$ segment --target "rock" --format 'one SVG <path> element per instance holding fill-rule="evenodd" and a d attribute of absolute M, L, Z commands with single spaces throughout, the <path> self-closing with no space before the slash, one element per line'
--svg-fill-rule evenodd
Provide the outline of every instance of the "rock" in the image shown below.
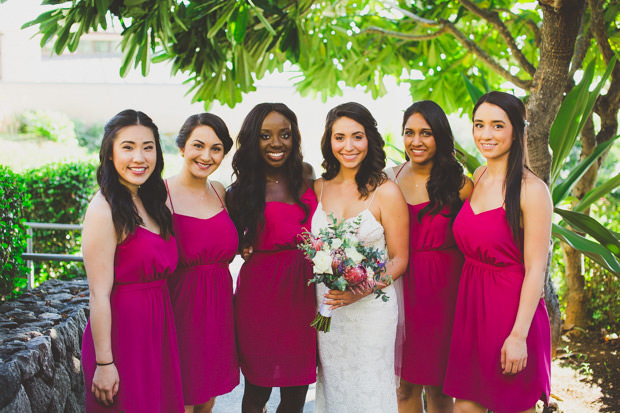
<path fill-rule="evenodd" d="M 49 321 L 54 322 L 62 320 L 62 316 L 60 314 L 56 313 L 49 312 L 45 312 L 45 313 L 39 315 L 39 319 L 41 320 L 45 320 Z"/>
<path fill-rule="evenodd" d="M 24 387 L 30 401 L 31 407 L 33 412 L 45 412 L 51 400 L 51 396 L 50 387 L 40 378 L 35 376 L 31 379 L 24 382 Z"/>
<path fill-rule="evenodd" d="M 81 401 L 77 398 L 75 393 L 69 393 L 67 399 L 65 406 L 64 413 L 79 413 L 83 412 L 84 408 L 84 404 L 79 402 Z"/>
<path fill-rule="evenodd" d="M 41 336 L 32 339 L 27 344 L 28 348 L 34 352 L 34 357 L 36 357 L 41 370 L 41 374 L 44 379 L 51 379 L 54 375 L 54 362 L 51 347 L 51 338 L 48 336 Z"/>
<path fill-rule="evenodd" d="M 25 311 L 18 309 L 16 309 L 5 313 L 9 318 L 18 323 L 26 323 L 32 321 L 36 321 L 37 319 L 33 312 L 31 311 Z"/>
<path fill-rule="evenodd" d="M 21 385 L 19 392 L 12 402 L 5 407 L 0 409 L 0 413 L 13 413 L 17 412 L 22 413 L 31 413 L 32 411 L 31 407 L 30 402 L 24 388 Z"/>
<path fill-rule="evenodd" d="M 59 293 L 47 295 L 45 298 L 49 301 L 58 301 L 62 302 L 71 301 L 74 297 L 73 295 L 66 293 L 62 292 L 64 293 Z"/>
<path fill-rule="evenodd" d="M 33 351 L 27 350 L 23 350 L 18 352 L 13 355 L 15 361 L 17 361 L 20 369 L 21 377 L 20 383 L 24 381 L 29 379 L 39 372 L 40 368 L 37 355 L 33 354 Z"/>
<path fill-rule="evenodd" d="M 0 408 L 7 406 L 15 398 L 19 391 L 21 386 L 21 373 L 19 367 L 15 361 L 0 364 L 0 389 L 3 389 L 0 392 Z"/>
<path fill-rule="evenodd" d="M 66 347 L 65 343 L 66 339 L 66 328 L 53 328 L 48 331 L 48 333 L 51 339 L 52 349 L 54 360 L 59 361 L 66 357 Z"/>
<path fill-rule="evenodd" d="M 55 363 L 55 375 L 53 381 L 51 392 L 51 403 L 48 412 L 51 413 L 63 413 L 69 392 L 70 388 L 70 377 L 61 363 Z"/>
<path fill-rule="evenodd" d="M 0 314 L 3 314 L 14 310 L 18 308 L 20 304 L 16 301 L 9 301 L 11 302 L 6 302 L 1 305 L 0 308 Z"/>
<path fill-rule="evenodd" d="M 0 349 L 0 354 L 4 356 L 13 354 L 19 351 L 24 350 L 26 349 L 26 345 L 25 342 L 24 342 L 16 340 L 7 343 L 3 343 L 1 348 Z"/>

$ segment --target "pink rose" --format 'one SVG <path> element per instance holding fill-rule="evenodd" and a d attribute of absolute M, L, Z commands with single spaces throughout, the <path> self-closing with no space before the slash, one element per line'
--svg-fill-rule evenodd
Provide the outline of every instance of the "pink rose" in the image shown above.
<path fill-rule="evenodd" d="M 322 250 L 321 249 L 324 243 L 322 240 L 318 239 L 313 239 L 311 242 L 311 247 L 316 251 Z"/>

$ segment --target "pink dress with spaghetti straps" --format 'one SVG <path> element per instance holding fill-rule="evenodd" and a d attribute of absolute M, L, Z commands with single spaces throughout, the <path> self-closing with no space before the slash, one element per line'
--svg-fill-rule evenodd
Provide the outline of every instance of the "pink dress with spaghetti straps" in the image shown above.
<path fill-rule="evenodd" d="M 234 258 L 237 248 L 238 242 L 236 229 L 215 189 L 211 187 L 220 200 L 221 210 L 212 217 L 204 219 L 175 213 L 172 198 L 170 202 L 173 213 L 173 228 L 177 239 L 179 260 L 179 264 L 174 276 L 168 281 L 174 312 L 179 350 L 184 403 L 188 405 L 203 404 L 213 397 L 227 393 L 233 390 L 239 382 L 239 370 L 234 329 L 233 310 L 233 292 L 232 279 L 229 269 L 229 262 Z"/>
<path fill-rule="evenodd" d="M 525 271 L 522 247 L 514 240 L 503 206 L 474 214 L 468 198 L 455 220 L 453 227 L 456 243 L 465 256 L 465 262 L 460 280 L 450 352 L 444 390 L 449 395 L 459 399 L 472 400 L 497 413 L 506 413 L 522 411 L 533 407 L 539 399 L 548 401 L 550 390 L 550 372 L 551 350 L 550 326 L 544 300 L 541 298 L 535 311 L 527 338 L 527 365 L 522 371 L 514 375 L 503 375 L 501 365 L 501 348 L 512 329 L 516 318 Z"/>
<path fill-rule="evenodd" d="M 443 386 L 450 348 L 458 286 L 464 260 L 462 254 L 457 248 L 452 231 L 452 219 L 449 208 L 445 207 L 436 215 L 425 214 L 419 221 L 418 214 L 429 202 L 414 205 L 408 204 L 410 228 L 410 261 L 406 272 L 403 276 L 403 289 L 405 321 L 405 340 L 403 344 L 403 357 L 401 377 L 411 383 L 423 385 Z M 402 168 L 396 174 L 396 181 Z"/>
<path fill-rule="evenodd" d="M 265 206 L 264 222 L 254 246 L 254 254 L 242 266 L 237 282 L 235 297 L 235 320 L 241 369 L 245 378 L 254 385 L 265 387 L 282 387 L 307 385 L 316 381 L 316 330 L 310 325 L 315 315 L 315 288 L 307 283 L 312 277 L 311 261 L 305 259 L 302 251 L 297 248 L 302 232 L 310 230 L 310 220 L 317 206 L 316 197 L 312 189 L 308 188 L 300 199 L 308 206 L 308 216 L 304 219 L 305 213 L 299 205 L 280 202 L 267 202 Z"/>
<path fill-rule="evenodd" d="M 177 248 L 174 236 L 165 241 L 161 236 L 140 226 L 116 248 L 114 259 L 114 284 L 110 295 L 112 356 L 120 377 L 119 390 L 110 408 L 97 403 L 91 390 L 93 377 L 96 367 L 96 358 L 93 339 L 89 320 L 84 332 L 82 346 L 82 366 L 84 371 L 86 412 L 159 412 L 164 413 L 184 411 L 179 368 L 179 358 L 173 314 L 166 279 L 172 275 L 177 264 Z"/>

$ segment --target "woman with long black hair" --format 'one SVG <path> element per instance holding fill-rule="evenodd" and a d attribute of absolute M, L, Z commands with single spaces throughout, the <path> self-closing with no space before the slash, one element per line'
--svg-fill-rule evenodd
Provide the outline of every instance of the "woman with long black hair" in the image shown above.
<path fill-rule="evenodd" d="M 178 353 L 172 308 L 166 280 L 175 270 L 177 263 L 177 245 L 173 236 L 171 214 L 165 203 L 167 194 L 161 175 L 164 165 L 157 127 L 147 115 L 138 111 L 126 110 L 119 113 L 106 124 L 100 151 L 100 165 L 97 171 L 97 179 L 100 189 L 91 202 L 86 213 L 82 238 L 83 257 L 90 289 L 90 319 L 83 336 L 82 359 L 86 392 L 86 411 L 161 412 L 184 412 Z"/>
<path fill-rule="evenodd" d="M 405 324 L 400 387 L 398 391 L 400 412 L 424 412 L 421 394 L 424 388 L 429 413 L 452 411 L 453 399 L 442 392 L 448 358 L 458 286 L 463 263 L 463 256 L 457 247 L 452 232 L 452 224 L 464 201 L 471 193 L 472 181 L 463 175 L 463 169 L 456 159 L 453 135 L 447 118 L 441 107 L 434 102 L 426 100 L 413 103 L 404 113 L 402 128 L 404 147 L 408 161 L 387 170 L 388 174 L 399 186 L 408 204 L 410 232 L 410 247 L 409 266 L 403 278 L 403 305 Z"/>
<path fill-rule="evenodd" d="M 273 387 L 280 387 L 281 401 L 278 412 L 302 412 L 308 385 L 316 381 L 316 331 L 310 326 L 315 314 L 314 288 L 307 283 L 312 277 L 311 266 L 297 247 L 302 233 L 310 229 L 310 219 L 316 207 L 316 198 L 312 189 L 313 169 L 302 161 L 301 140 L 296 116 L 286 105 L 279 103 L 262 103 L 253 108 L 244 120 L 237 139 L 237 150 L 233 159 L 233 168 L 236 179 L 227 193 L 227 205 L 238 232 L 240 247 L 246 261 L 241 269 L 235 294 L 235 321 L 241 369 L 245 378 L 245 389 L 242 406 L 242 412 L 262 412 Z"/>

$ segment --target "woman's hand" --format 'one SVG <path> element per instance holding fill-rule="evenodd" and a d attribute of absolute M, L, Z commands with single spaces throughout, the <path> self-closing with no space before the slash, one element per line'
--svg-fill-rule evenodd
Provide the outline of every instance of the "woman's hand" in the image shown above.
<path fill-rule="evenodd" d="M 373 290 L 368 290 L 362 293 L 355 293 L 349 290 L 342 291 L 338 290 L 328 290 L 324 295 L 325 298 L 324 303 L 331 306 L 330 308 L 331 310 L 348 305 L 356 302 L 370 294 Z"/>
<path fill-rule="evenodd" d="M 118 392 L 120 380 L 116 366 L 113 364 L 103 366 L 97 366 L 94 375 L 91 389 L 97 401 L 105 406 L 110 407 L 114 402 L 114 398 Z"/>
<path fill-rule="evenodd" d="M 244 261 L 248 261 L 251 257 L 253 253 L 253 247 L 251 246 L 246 246 L 241 249 L 240 254 Z"/>
<path fill-rule="evenodd" d="M 511 335 L 505 340 L 501 350 L 501 366 L 503 370 L 503 374 L 517 374 L 525 368 L 527 364 L 527 347 L 525 338 L 522 338 Z"/>

